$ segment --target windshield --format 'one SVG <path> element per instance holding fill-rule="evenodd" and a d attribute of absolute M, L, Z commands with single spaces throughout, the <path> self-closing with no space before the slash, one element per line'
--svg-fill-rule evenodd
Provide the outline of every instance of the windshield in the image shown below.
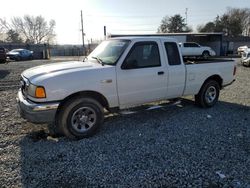
<path fill-rule="evenodd" d="M 104 64 L 114 65 L 122 54 L 128 45 L 130 41 L 128 40 L 110 40 L 102 42 L 99 46 L 98 44 L 97 48 L 88 56 L 88 59 L 92 58 L 93 59 L 100 61 Z"/>

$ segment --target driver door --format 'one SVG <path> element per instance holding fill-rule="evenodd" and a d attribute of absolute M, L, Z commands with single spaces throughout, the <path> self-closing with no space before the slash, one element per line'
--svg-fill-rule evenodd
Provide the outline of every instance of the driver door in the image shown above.
<path fill-rule="evenodd" d="M 162 63 L 158 45 L 158 41 L 152 41 L 150 42 L 138 42 L 134 44 L 121 66 L 117 70 L 117 83 L 119 100 L 120 108 L 123 108 L 133 106 L 144 103 L 163 99 L 166 97 L 167 89 L 167 72 L 163 62 Z"/>

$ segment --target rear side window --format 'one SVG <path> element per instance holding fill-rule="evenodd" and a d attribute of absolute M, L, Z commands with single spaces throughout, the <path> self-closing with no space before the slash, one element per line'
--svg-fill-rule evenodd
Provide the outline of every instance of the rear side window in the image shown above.
<path fill-rule="evenodd" d="M 178 48 L 176 43 L 172 42 L 166 42 L 165 44 L 164 42 L 166 52 L 167 54 L 168 61 L 169 65 L 180 65 L 181 63 L 181 61 Z"/>
<path fill-rule="evenodd" d="M 199 47 L 199 45 L 195 43 L 184 43 L 184 47 Z"/>

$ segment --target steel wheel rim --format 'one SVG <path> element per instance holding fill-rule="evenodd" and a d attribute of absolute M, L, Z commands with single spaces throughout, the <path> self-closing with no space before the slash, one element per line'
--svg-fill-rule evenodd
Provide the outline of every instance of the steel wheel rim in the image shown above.
<path fill-rule="evenodd" d="M 71 118 L 71 124 L 73 129 L 78 132 L 81 133 L 85 132 L 93 127 L 96 122 L 97 118 L 96 112 L 91 108 L 89 107 L 82 107 L 78 109 L 73 113 L 73 114 Z"/>
<path fill-rule="evenodd" d="M 206 91 L 205 96 L 205 100 L 208 102 L 206 103 L 211 103 L 216 99 L 217 93 L 216 88 L 214 86 L 210 86 Z"/>

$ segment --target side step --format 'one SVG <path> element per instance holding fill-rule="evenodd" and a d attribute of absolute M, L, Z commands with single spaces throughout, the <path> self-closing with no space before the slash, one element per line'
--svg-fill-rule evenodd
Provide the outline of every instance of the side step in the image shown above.
<path fill-rule="evenodd" d="M 123 110 L 119 111 L 118 114 L 122 115 L 126 115 L 133 114 L 144 111 L 148 111 L 158 109 L 164 108 L 168 106 L 180 105 L 181 103 L 181 99 L 179 98 L 171 100 L 168 101 L 165 101 L 162 103 L 153 104 L 151 103 L 141 106 L 132 108 L 130 108 Z"/>

